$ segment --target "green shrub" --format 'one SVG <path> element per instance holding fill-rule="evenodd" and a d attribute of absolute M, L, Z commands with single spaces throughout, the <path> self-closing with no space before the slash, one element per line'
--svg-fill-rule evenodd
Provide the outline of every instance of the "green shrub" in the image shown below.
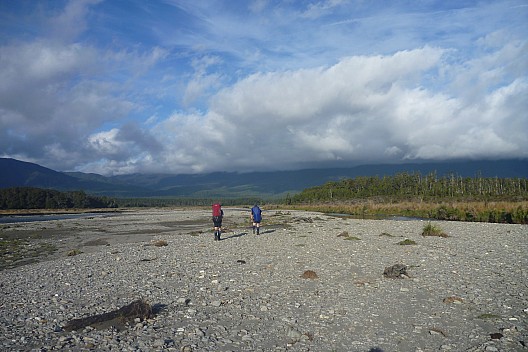
<path fill-rule="evenodd" d="M 416 245 L 416 242 L 412 240 L 408 239 L 406 239 L 398 243 L 400 245 Z"/>
<path fill-rule="evenodd" d="M 439 226 L 435 225 L 434 225 L 429 222 L 428 224 L 424 226 L 422 234 L 422 236 L 429 236 L 444 237 L 448 237 L 448 236 Z"/>
<path fill-rule="evenodd" d="M 361 239 L 355 236 L 348 236 L 343 238 L 346 240 L 361 240 Z"/>
<path fill-rule="evenodd" d="M 80 254 L 83 253 L 81 250 L 77 249 L 72 249 L 74 250 L 70 250 L 67 254 L 67 256 L 75 256 Z"/>

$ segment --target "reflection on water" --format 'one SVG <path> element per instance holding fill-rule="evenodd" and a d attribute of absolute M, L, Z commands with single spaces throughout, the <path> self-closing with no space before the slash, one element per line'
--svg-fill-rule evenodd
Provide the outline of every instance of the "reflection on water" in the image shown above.
<path fill-rule="evenodd" d="M 108 214 L 96 213 L 82 213 L 78 214 L 60 214 L 38 215 L 0 215 L 0 224 L 11 223 L 34 222 L 55 220 L 74 219 L 81 218 L 94 217 L 109 216 Z"/>

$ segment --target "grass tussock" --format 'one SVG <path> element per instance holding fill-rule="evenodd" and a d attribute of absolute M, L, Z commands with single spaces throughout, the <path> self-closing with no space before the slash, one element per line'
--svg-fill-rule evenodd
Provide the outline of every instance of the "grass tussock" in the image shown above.
<path fill-rule="evenodd" d="M 424 226 L 423 230 L 421 235 L 425 237 L 428 236 L 442 237 L 445 238 L 449 236 L 437 225 L 433 224 L 429 223 Z"/>
<path fill-rule="evenodd" d="M 465 301 L 461 298 L 456 296 L 451 296 L 443 299 L 443 302 L 447 304 L 455 303 L 456 304 L 460 304 L 464 302 Z"/>
<path fill-rule="evenodd" d="M 378 236 L 383 237 L 395 237 L 395 236 L 385 232 L 382 233 Z"/>
<path fill-rule="evenodd" d="M 301 276 L 302 278 L 307 279 L 317 279 L 318 277 L 318 276 L 315 271 L 310 270 L 306 270 Z"/>
<path fill-rule="evenodd" d="M 357 241 L 362 240 L 358 237 L 354 236 L 348 236 L 343 239 L 345 240 L 350 240 Z"/>
<path fill-rule="evenodd" d="M 409 239 L 405 239 L 405 240 L 399 242 L 398 244 L 401 245 L 414 245 L 418 244 L 414 241 Z"/>
<path fill-rule="evenodd" d="M 168 242 L 164 240 L 155 240 L 157 241 L 153 241 L 152 245 L 157 247 L 161 247 L 168 246 Z"/>
<path fill-rule="evenodd" d="M 74 256 L 84 253 L 81 250 L 77 249 L 73 249 L 68 252 L 67 251 L 67 256 Z"/>
<path fill-rule="evenodd" d="M 361 240 L 360 238 L 355 236 L 351 236 L 348 232 L 349 231 L 344 231 L 337 235 L 337 237 L 341 237 L 345 240 Z"/>

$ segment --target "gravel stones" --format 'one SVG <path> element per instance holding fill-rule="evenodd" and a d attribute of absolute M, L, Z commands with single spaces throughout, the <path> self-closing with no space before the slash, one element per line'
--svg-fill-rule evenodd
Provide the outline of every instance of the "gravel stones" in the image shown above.
<path fill-rule="evenodd" d="M 214 241 L 208 210 L 140 210 L 106 218 L 66 220 L 47 223 L 24 224 L 17 230 L 61 229 L 61 249 L 69 240 L 92 245 L 80 248 L 84 253 L 73 256 L 53 256 L 42 262 L 0 271 L 0 350 L 47 351 L 55 350 L 188 351 L 526 351 L 528 312 L 528 228 L 524 225 L 447 222 L 437 223 L 450 237 L 421 237 L 424 221 L 362 220 L 332 217 L 317 213 L 294 211 L 265 211 L 261 236 L 252 236 L 248 221 L 249 209 L 225 209 L 224 223 L 228 229 L 219 241 Z M 152 306 L 152 317 L 127 322 L 124 327 L 111 326 L 65 331 L 68 321 L 116 310 L 138 299 L 143 299 Z M 411 275 L 404 280 L 388 280 L 382 273 L 395 263 L 403 263 Z M 357 241 L 345 241 L 338 235 L 346 231 L 362 239 Z M 415 240 L 414 246 L 398 246 L 402 238 Z M 90 241 L 103 237 L 104 245 L 96 246 Z M 318 277 L 302 278 L 310 270 Z M 152 243 L 167 243 L 158 247 Z"/>

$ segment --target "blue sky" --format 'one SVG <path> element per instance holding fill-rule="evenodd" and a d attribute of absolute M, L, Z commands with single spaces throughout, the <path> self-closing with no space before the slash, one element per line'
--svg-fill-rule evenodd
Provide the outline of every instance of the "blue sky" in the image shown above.
<path fill-rule="evenodd" d="M 317 1 L 84 0 L 62 1 L 4 0 L 0 2 L 0 156 L 38 163 L 56 170 L 94 172 L 107 175 L 133 173 L 196 173 L 216 171 L 258 171 L 428 160 L 528 158 L 528 0 L 475 1 L 389 1 L 339 0 Z"/>

